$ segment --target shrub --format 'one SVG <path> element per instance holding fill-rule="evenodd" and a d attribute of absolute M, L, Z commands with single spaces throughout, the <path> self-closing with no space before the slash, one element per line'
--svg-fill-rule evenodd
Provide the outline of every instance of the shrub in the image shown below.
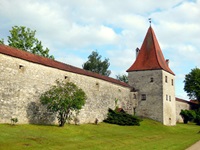
<path fill-rule="evenodd" d="M 130 126 L 137 125 L 139 126 L 140 124 L 141 119 L 138 118 L 138 117 L 128 114 L 124 112 L 118 112 L 113 110 L 109 108 L 108 112 L 107 119 L 104 120 L 104 122 L 113 124 L 124 125 Z"/>
<path fill-rule="evenodd" d="M 11 120 L 11 125 L 15 125 L 18 121 L 18 118 L 13 118 L 9 119 Z"/>
<path fill-rule="evenodd" d="M 187 121 L 194 121 L 196 118 L 196 114 L 194 110 L 181 110 L 180 114 L 182 117 L 185 125 L 186 124 L 189 122 Z"/>
<path fill-rule="evenodd" d="M 196 117 L 194 121 L 197 125 L 200 125 L 200 108 L 194 112 L 196 112 Z"/>

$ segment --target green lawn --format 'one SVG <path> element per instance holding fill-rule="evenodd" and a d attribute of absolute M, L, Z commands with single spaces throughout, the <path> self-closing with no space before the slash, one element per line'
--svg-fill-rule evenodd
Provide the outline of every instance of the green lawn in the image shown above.
<path fill-rule="evenodd" d="M 86 124 L 78 126 L 72 125 L 65 125 L 65 127 L 52 126 L 34 125 L 17 125 L 13 126 L 8 124 L 0 124 L 0 150 L 10 150 L 14 149 L 19 150 L 25 149 L 54 150 L 62 150 L 89 149 L 96 150 L 100 149 L 129 150 L 151 150 L 155 149 L 162 150 L 183 150 L 200 139 L 200 127 L 193 124 L 186 125 L 184 124 L 179 124 L 173 127 L 164 126 L 157 122 L 150 120 L 146 119 L 141 122 L 141 126 L 121 126 L 102 123 L 98 125 Z"/>

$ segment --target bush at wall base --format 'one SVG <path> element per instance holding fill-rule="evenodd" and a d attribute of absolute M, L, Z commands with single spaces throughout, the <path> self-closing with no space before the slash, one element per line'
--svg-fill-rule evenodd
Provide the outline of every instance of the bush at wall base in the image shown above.
<path fill-rule="evenodd" d="M 109 108 L 108 112 L 107 119 L 104 120 L 104 122 L 114 124 L 122 125 L 127 126 L 131 126 L 135 125 L 139 126 L 140 125 L 140 121 L 142 121 L 142 120 L 135 116 L 128 114 L 124 112 L 118 112 L 113 110 Z"/>

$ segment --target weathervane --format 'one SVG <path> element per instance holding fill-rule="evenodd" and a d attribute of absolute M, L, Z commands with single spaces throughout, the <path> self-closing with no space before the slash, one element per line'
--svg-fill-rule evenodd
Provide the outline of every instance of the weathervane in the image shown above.
<path fill-rule="evenodd" d="M 151 18 L 148 19 L 149 21 L 151 27 L 151 20 L 152 22 Z"/>

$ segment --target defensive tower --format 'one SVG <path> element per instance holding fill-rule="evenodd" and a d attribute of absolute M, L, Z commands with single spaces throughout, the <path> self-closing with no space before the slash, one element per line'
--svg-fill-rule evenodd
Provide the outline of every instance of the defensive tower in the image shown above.
<path fill-rule="evenodd" d="M 155 34 L 151 26 L 150 26 L 148 30 L 142 45 L 140 49 L 136 48 L 136 59 L 132 66 L 127 70 L 128 74 L 128 79 L 129 83 L 138 93 L 137 101 L 138 99 L 138 104 L 135 110 L 137 115 L 150 118 L 161 122 L 165 125 L 176 125 L 175 96 L 174 79 L 175 75 L 168 65 L 170 60 L 165 60 L 163 54 L 161 50 Z"/>

